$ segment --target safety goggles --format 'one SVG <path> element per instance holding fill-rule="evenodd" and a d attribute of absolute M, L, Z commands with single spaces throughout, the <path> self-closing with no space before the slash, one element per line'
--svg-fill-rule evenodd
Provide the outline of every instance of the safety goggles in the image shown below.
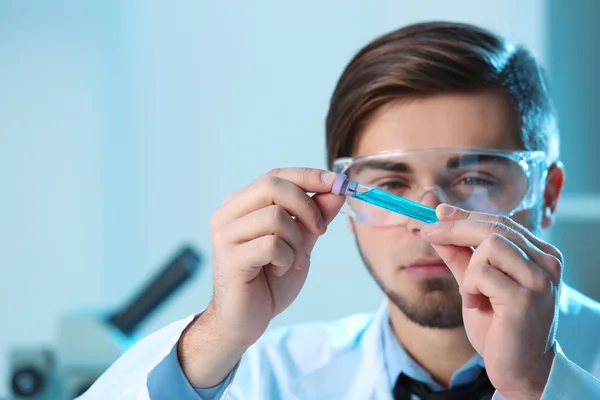
<path fill-rule="evenodd" d="M 548 169 L 546 155 L 540 151 L 518 151 L 472 148 L 436 148 L 404 151 L 392 151 L 357 157 L 347 157 L 335 159 L 333 167 L 334 172 L 346 174 L 352 180 L 416 202 L 422 202 L 425 195 L 431 192 L 441 202 L 457 206 L 466 210 L 510 216 L 519 211 L 529 209 L 539 202 L 541 198 Z M 343 209 L 346 214 L 359 221 L 379 226 L 401 225 L 409 221 L 406 217 L 349 197 Z"/>

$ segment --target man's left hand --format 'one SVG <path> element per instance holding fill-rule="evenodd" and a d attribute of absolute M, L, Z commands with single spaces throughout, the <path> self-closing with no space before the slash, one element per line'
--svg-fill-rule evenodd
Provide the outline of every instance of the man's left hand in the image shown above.
<path fill-rule="evenodd" d="M 507 217 L 465 211 L 455 207 L 440 205 L 437 210 L 440 222 L 422 227 L 422 236 L 429 242 L 451 270 L 459 285 L 463 301 L 463 314 L 465 329 L 470 341 L 478 353 L 483 357 L 488 375 L 495 388 L 507 399 L 539 399 L 546 385 L 556 350 L 555 336 L 558 320 L 558 310 L 562 277 L 563 259 L 559 250 L 536 237 L 525 228 Z"/>

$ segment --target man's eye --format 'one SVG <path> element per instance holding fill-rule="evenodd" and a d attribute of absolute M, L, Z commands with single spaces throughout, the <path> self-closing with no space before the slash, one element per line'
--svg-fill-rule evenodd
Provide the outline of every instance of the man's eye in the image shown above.
<path fill-rule="evenodd" d="M 378 187 L 384 190 L 393 190 L 404 189 L 408 187 L 407 184 L 401 181 L 387 181 L 376 184 Z"/>
<path fill-rule="evenodd" d="M 475 186 L 479 186 L 490 187 L 496 185 L 491 180 L 473 176 L 471 177 L 465 177 L 461 178 L 458 182 L 459 185 Z"/>

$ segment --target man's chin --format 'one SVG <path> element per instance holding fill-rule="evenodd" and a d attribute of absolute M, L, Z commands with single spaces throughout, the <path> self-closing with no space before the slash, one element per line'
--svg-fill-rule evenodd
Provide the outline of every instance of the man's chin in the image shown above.
<path fill-rule="evenodd" d="M 402 293 L 386 291 L 387 298 L 410 320 L 418 325 L 425 327 L 444 329 L 451 329 L 459 327 L 463 325 L 462 314 L 462 304 L 460 295 L 455 282 L 453 287 L 446 282 L 439 282 L 439 280 L 430 279 L 426 280 L 428 287 L 426 291 L 421 288 L 414 288 L 413 291 Z"/>

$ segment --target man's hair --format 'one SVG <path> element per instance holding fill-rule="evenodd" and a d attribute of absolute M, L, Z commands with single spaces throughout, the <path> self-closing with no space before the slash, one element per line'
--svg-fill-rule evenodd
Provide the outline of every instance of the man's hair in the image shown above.
<path fill-rule="evenodd" d="M 546 152 L 550 162 L 558 159 L 558 138 L 554 109 L 547 88 L 547 81 L 542 68 L 526 48 L 512 46 L 502 37 L 481 28 L 468 24 L 449 22 L 430 22 L 410 25 L 386 34 L 374 40 L 358 52 L 345 69 L 338 82 L 332 97 L 326 121 L 327 156 L 330 168 L 335 158 L 352 155 L 361 130 L 374 112 L 384 105 L 402 98 L 424 97 L 446 93 L 468 93 L 491 89 L 501 89 L 509 95 L 520 124 L 517 140 L 524 150 L 540 150 Z"/>

